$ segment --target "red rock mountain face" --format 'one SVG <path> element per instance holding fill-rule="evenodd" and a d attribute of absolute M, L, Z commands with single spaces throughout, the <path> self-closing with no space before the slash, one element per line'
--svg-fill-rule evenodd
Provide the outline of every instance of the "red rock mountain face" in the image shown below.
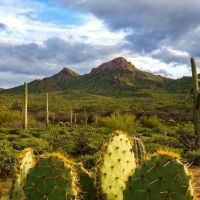
<path fill-rule="evenodd" d="M 116 58 L 108 62 L 102 64 L 96 68 L 93 68 L 90 73 L 91 74 L 99 73 L 101 71 L 108 69 L 117 69 L 117 68 L 122 70 L 123 71 L 127 71 L 127 72 L 131 70 L 127 69 L 126 64 L 127 62 L 130 66 L 131 64 L 134 68 L 136 66 L 132 65 L 132 63 L 127 61 L 126 59 L 122 57 L 117 57 L 119 58 Z"/>
<path fill-rule="evenodd" d="M 66 74 L 70 76 L 79 76 L 79 74 L 75 72 L 70 69 L 65 67 L 65 69 L 64 67 L 60 73 L 62 73 Z"/>

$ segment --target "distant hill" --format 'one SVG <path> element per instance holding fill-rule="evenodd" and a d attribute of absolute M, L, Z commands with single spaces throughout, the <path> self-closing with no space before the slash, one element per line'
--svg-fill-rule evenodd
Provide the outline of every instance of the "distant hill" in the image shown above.
<path fill-rule="evenodd" d="M 178 79 L 172 79 L 163 77 L 159 75 L 155 75 L 138 69 L 130 62 L 128 62 L 124 57 L 118 57 L 108 62 L 101 64 L 98 68 L 93 68 L 89 74 L 81 75 L 67 68 L 64 69 L 58 73 L 50 77 L 45 78 L 41 80 L 34 80 L 28 84 L 28 89 L 29 93 L 43 93 L 50 92 L 65 91 L 69 92 L 74 90 L 78 90 L 83 91 L 87 93 L 94 94 L 109 96 L 113 96 L 117 95 L 124 96 L 138 96 L 142 97 L 151 96 L 152 92 L 156 93 L 181 94 L 186 93 L 190 89 L 192 82 L 191 77 L 185 77 Z M 23 93 L 23 85 L 17 87 L 0 91 L 0 93 Z"/>

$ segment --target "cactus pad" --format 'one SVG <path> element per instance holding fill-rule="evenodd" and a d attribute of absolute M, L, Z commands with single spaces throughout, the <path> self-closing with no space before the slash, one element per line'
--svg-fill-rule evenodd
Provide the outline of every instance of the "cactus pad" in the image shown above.
<path fill-rule="evenodd" d="M 59 154 L 54 153 L 52 154 L 46 154 L 40 156 L 38 161 L 34 167 L 30 169 L 26 179 L 24 188 L 25 194 L 27 199 L 32 200 L 40 199 L 49 200 L 71 200 L 76 199 L 77 195 L 76 180 L 77 178 L 70 161 L 63 156 Z"/>
<path fill-rule="evenodd" d="M 132 176 L 131 176 L 127 182 L 125 191 L 124 192 L 124 200 L 159 200 L 163 199 L 170 200 L 193 200 L 193 191 L 192 178 L 187 169 L 179 160 L 177 155 L 170 153 L 160 151 L 152 156 L 152 158 L 140 167 L 136 169 Z"/>
<path fill-rule="evenodd" d="M 20 153 L 19 158 L 19 162 L 16 166 L 16 180 L 13 181 L 13 185 L 12 188 L 10 192 L 10 199 L 13 200 L 19 200 L 19 199 L 24 197 L 25 195 L 23 189 L 24 184 L 25 180 L 27 174 L 29 169 L 33 166 L 34 162 L 33 155 L 33 149 L 29 148 L 26 148 Z"/>
<path fill-rule="evenodd" d="M 130 174 L 132 174 L 133 170 L 135 169 L 136 165 L 134 157 L 134 153 L 132 151 L 132 147 L 128 138 L 123 132 L 119 131 L 118 131 L 114 133 L 113 133 L 108 143 L 104 145 L 103 149 L 102 149 L 100 158 L 99 163 L 97 167 L 97 187 L 98 191 L 97 194 L 99 199 L 117 200 L 121 200 L 123 195 L 123 191 L 125 187 L 125 181 Z"/>
<path fill-rule="evenodd" d="M 77 163 L 79 164 L 74 164 L 75 169 L 78 174 L 79 179 L 78 181 L 79 187 L 80 185 L 81 190 L 79 195 L 80 199 L 89 200 L 96 200 L 96 190 L 94 182 L 95 182 L 93 177 L 92 176 L 87 170 L 83 168 L 82 163 Z"/>

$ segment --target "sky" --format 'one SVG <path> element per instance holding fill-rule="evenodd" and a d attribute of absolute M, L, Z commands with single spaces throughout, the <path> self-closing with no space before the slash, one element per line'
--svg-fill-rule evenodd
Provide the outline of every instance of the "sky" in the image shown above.
<path fill-rule="evenodd" d="M 200 0 L 183 0 L 179 1 L 169 0 L 74 0 L 7 0 L 5 1 L 0 1 L 0 88 L 11 88 L 33 80 L 51 76 L 59 72 L 65 67 L 67 67 L 81 75 L 89 73 L 93 67 L 94 68 L 117 57 L 123 57 L 130 61 L 137 68 L 154 74 L 176 79 L 185 76 L 191 76 L 190 57 L 195 58 L 196 64 L 200 67 Z"/>

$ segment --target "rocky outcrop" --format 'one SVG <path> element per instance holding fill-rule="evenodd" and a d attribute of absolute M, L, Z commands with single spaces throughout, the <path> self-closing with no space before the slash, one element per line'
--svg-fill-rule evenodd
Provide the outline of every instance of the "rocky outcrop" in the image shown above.
<path fill-rule="evenodd" d="M 116 58 L 108 62 L 102 64 L 96 68 L 93 68 L 90 73 L 90 75 L 93 74 L 98 73 L 104 70 L 109 69 L 120 69 L 125 72 L 131 72 L 131 70 L 129 70 L 126 66 L 126 64 L 131 65 L 134 67 L 135 66 L 131 64 L 133 63 L 127 61 L 126 59 L 122 57 L 117 57 L 119 58 Z"/>
<path fill-rule="evenodd" d="M 65 67 L 65 69 L 64 67 L 60 73 L 64 73 L 70 76 L 79 76 L 79 74 L 73 71 L 68 68 Z"/>

